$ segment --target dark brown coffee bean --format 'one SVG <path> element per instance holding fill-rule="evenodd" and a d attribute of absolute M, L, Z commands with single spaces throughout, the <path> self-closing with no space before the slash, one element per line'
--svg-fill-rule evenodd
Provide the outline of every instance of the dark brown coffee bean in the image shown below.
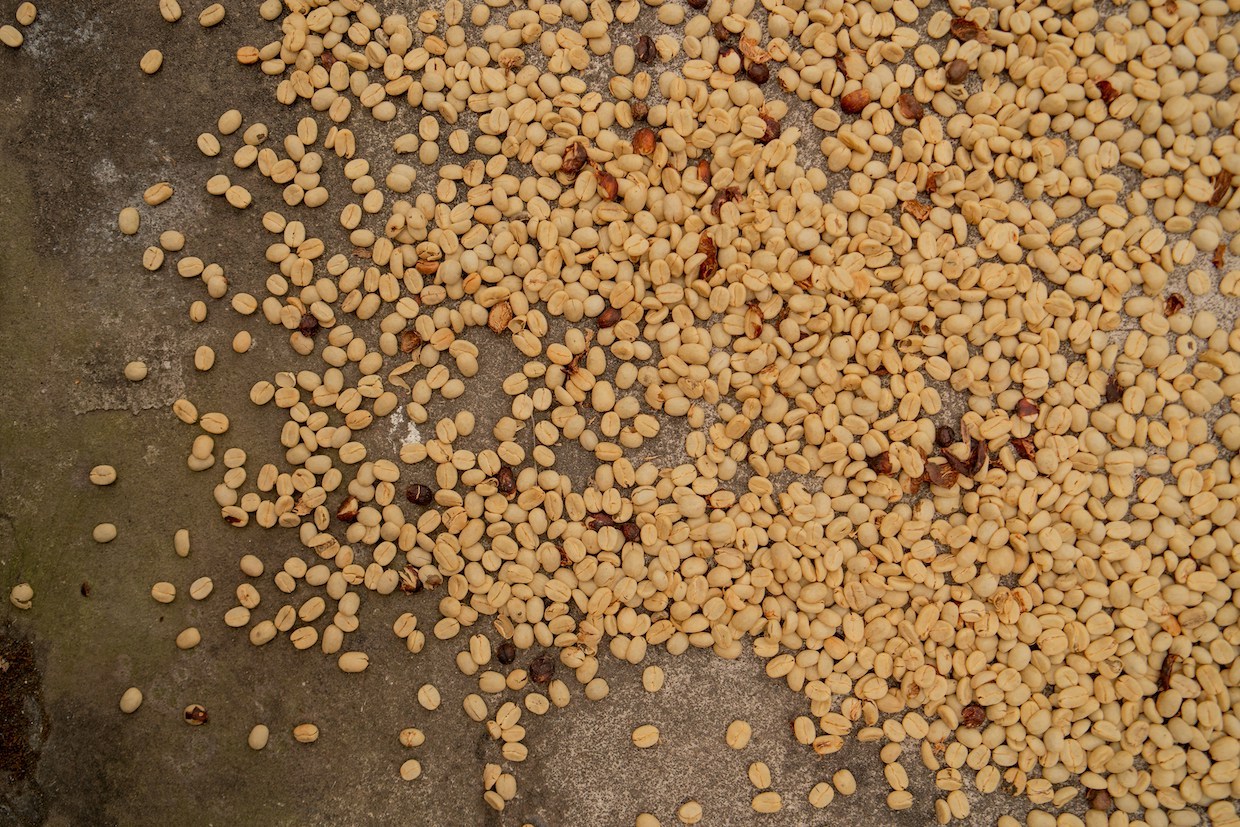
<path fill-rule="evenodd" d="M 498 472 L 496 478 L 498 492 L 506 497 L 510 497 L 516 493 L 516 485 L 515 476 L 512 468 L 506 464 L 502 464 Z"/>
<path fill-rule="evenodd" d="M 656 146 L 656 137 L 654 132 L 647 126 L 637 130 L 632 139 L 632 145 L 635 152 L 639 155 L 644 156 L 648 156 L 652 154 Z"/>
<path fill-rule="evenodd" d="M 763 113 L 760 115 L 765 125 L 765 130 L 762 136 L 758 140 L 759 143 L 765 145 L 778 138 L 782 133 L 782 127 L 780 122 L 776 119 L 768 114 Z"/>
<path fill-rule="evenodd" d="M 911 93 L 904 93 L 899 96 L 897 100 L 897 108 L 901 115 L 906 118 L 911 120 L 918 121 L 924 116 L 924 108 Z"/>
<path fill-rule="evenodd" d="M 653 39 L 646 35 L 641 35 L 638 39 L 635 49 L 635 55 L 638 61 L 644 63 L 649 63 L 656 54 Z"/>
<path fill-rule="evenodd" d="M 413 484 L 407 487 L 405 494 L 408 501 L 419 506 L 428 506 L 432 501 L 433 497 L 433 493 L 429 487 L 421 484 Z"/>
<path fill-rule="evenodd" d="M 551 680 L 555 672 L 555 659 L 550 653 L 544 653 L 533 660 L 528 671 L 530 680 L 539 685 L 545 685 Z"/>
<path fill-rule="evenodd" d="M 871 101 L 870 93 L 864 89 L 858 89 L 842 96 L 840 100 L 841 109 L 845 112 L 851 114 L 856 114 L 861 112 Z"/>
<path fill-rule="evenodd" d="M 316 317 L 308 312 L 303 314 L 299 323 L 298 329 L 303 336 L 312 337 L 318 332 L 320 326 Z"/>

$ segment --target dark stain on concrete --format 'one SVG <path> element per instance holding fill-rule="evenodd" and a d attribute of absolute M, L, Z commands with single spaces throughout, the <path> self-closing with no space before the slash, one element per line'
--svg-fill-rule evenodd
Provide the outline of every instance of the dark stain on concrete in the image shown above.
<path fill-rule="evenodd" d="M 21 825 L 42 823 L 45 811 L 44 795 L 33 776 L 50 729 L 50 722 L 43 705 L 40 674 L 36 662 L 34 647 L 30 640 L 17 634 L 11 627 L 0 628 L 0 773 L 8 783 L 0 789 L 0 823 Z"/>

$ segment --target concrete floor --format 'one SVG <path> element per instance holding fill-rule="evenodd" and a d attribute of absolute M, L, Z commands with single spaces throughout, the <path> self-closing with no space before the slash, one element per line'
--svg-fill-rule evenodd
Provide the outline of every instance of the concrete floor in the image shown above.
<path fill-rule="evenodd" d="M 241 3 L 230 3 L 225 24 L 205 31 L 195 21 L 201 3 L 187 4 L 180 24 L 164 24 L 153 1 L 102 3 L 45 0 L 21 50 L 0 52 L 5 94 L 0 99 L 0 331 L 0 587 L 28 580 L 37 592 L 29 613 L 0 605 L 0 652 L 11 668 L 0 675 L 0 730 L 0 823 L 68 825 L 347 824 L 458 825 L 628 825 L 644 809 L 672 825 L 676 807 L 691 797 L 703 803 L 706 825 L 926 824 L 932 821 L 933 789 L 910 743 L 906 762 L 919 795 L 915 807 L 897 818 L 881 804 L 887 791 L 875 750 L 855 744 L 826 760 L 795 744 L 788 724 L 807 708 L 804 699 L 767 678 L 755 658 L 723 663 L 708 653 L 649 657 L 667 669 L 667 687 L 656 697 L 643 692 L 639 668 L 604 661 L 612 697 L 592 705 L 568 676 L 575 702 L 527 723 L 531 759 L 515 768 L 520 794 L 503 815 L 482 802 L 482 765 L 499 759 L 497 746 L 461 712 L 460 699 L 476 685 L 452 664 L 464 637 L 411 656 L 389 630 L 393 619 L 408 608 L 429 628 L 436 616 L 433 593 L 367 600 L 356 646 L 372 653 L 370 671 L 347 676 L 316 649 L 297 653 L 283 640 L 258 650 L 220 621 L 242 576 L 236 560 L 251 551 L 274 565 L 302 549 L 288 533 L 229 529 L 209 500 L 219 473 L 190 474 L 183 461 L 193 434 L 167 408 L 180 395 L 233 418 L 233 429 L 219 447 L 275 445 L 276 418 L 245 400 L 250 383 L 292 363 L 283 334 L 212 301 L 209 321 L 196 327 L 185 316 L 190 301 L 206 297 L 200 283 L 140 268 L 141 251 L 165 228 L 183 230 L 191 253 L 224 265 L 235 287 L 263 296 L 259 213 L 278 204 L 278 192 L 197 152 L 194 138 L 230 106 L 286 131 L 303 112 L 276 111 L 272 81 L 232 60 L 237 45 L 269 40 L 274 29 Z M 786 806 L 779 815 L 755 817 L 745 767 L 756 759 L 769 763 Z M 861 791 L 817 814 L 805 802 L 810 787 L 844 765 L 856 773 Z M 204 179 L 225 170 L 249 184 L 258 202 L 245 216 L 201 191 Z M 744 753 L 724 748 L 723 729 L 736 716 L 752 721 L 756 738 Z M 659 725 L 665 742 L 654 750 L 635 750 L 628 733 L 643 722 Z M 158 179 L 173 182 L 178 195 L 157 209 L 141 205 L 141 192 Z M 138 204 L 144 224 L 136 239 L 116 232 L 117 210 Z M 998 795 L 976 807 L 972 823 L 989 824 L 1017 802 Z M 413 698 L 424 682 L 437 684 L 445 700 L 439 712 L 423 712 Z M 86 472 L 98 462 L 116 466 L 120 480 L 108 489 L 90 486 Z M 130 684 L 141 687 L 147 700 L 133 717 L 118 712 L 117 699 Z M 214 345 L 220 359 L 209 375 L 195 372 L 191 353 L 202 343 Z M 215 579 L 215 593 L 200 604 L 183 595 L 190 581 L 206 573 Z M 140 74 L 138 60 L 152 46 L 165 51 L 164 69 L 153 78 Z M 209 708 L 210 724 L 192 729 L 181 722 L 181 708 L 196 701 Z M 259 721 L 271 726 L 271 745 L 261 753 L 246 748 L 246 733 Z M 148 590 L 158 580 L 173 581 L 183 594 L 169 606 L 153 602 Z M 294 743 L 289 730 L 305 720 L 317 723 L 323 735 L 313 746 Z M 140 385 L 124 381 L 120 369 L 131 359 L 145 359 L 152 372 Z M 172 640 L 187 624 L 201 628 L 204 643 L 186 654 Z M 237 357 L 227 344 L 239 326 L 255 334 L 255 350 Z M 402 726 L 423 727 L 427 744 L 410 752 L 396 741 Z M 92 543 L 89 531 L 100 521 L 113 521 L 121 533 L 109 546 Z M 194 535 L 189 559 L 174 556 L 171 535 L 183 526 Z M 402 783 L 397 767 L 412 754 L 422 761 L 423 778 Z M 487 422 L 489 392 L 473 390 L 463 399 Z M 314 218 L 321 232 L 336 232 L 337 203 Z M 0 16 L 9 20 L 17 0 L 2 0 Z M 516 360 L 491 368 L 501 377 Z"/>

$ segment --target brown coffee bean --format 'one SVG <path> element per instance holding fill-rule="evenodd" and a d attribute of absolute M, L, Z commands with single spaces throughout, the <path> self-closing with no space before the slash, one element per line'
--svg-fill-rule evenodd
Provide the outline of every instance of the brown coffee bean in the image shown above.
<path fill-rule="evenodd" d="M 864 89 L 858 89 L 841 97 L 840 102 L 841 109 L 845 112 L 851 114 L 856 114 L 861 112 L 871 101 L 870 93 Z"/>
<path fill-rule="evenodd" d="M 604 170 L 600 169 L 597 171 L 598 189 L 604 200 L 613 201 L 616 199 L 618 192 L 618 183 L 615 177 Z"/>
<path fill-rule="evenodd" d="M 429 487 L 421 484 L 412 484 L 406 490 L 406 497 L 410 503 L 420 506 L 428 506 L 432 501 L 433 497 L 433 493 Z"/>
<path fill-rule="evenodd" d="M 758 142 L 765 145 L 778 138 L 782 133 L 782 127 L 780 122 L 768 114 L 764 113 L 760 115 L 765 125 L 765 130 L 762 136 L 758 138 Z"/>
<path fill-rule="evenodd" d="M 544 653 L 533 660 L 528 671 L 529 677 L 535 684 L 544 685 L 550 681 L 554 675 L 555 671 L 555 658 L 549 653 Z"/>
<path fill-rule="evenodd" d="M 634 135 L 632 143 L 634 151 L 639 155 L 648 156 L 653 153 L 656 145 L 656 137 L 653 131 L 649 127 L 644 127 L 636 131 Z"/>
<path fill-rule="evenodd" d="M 916 99 L 912 94 L 905 93 L 900 95 L 897 101 L 897 108 L 901 115 L 906 118 L 911 120 L 918 121 L 924 116 L 924 107 Z"/>
<path fill-rule="evenodd" d="M 502 464 L 496 476 L 497 491 L 501 494 L 507 497 L 513 496 L 516 492 L 516 484 L 513 470 L 509 465 Z"/>
<path fill-rule="evenodd" d="M 656 54 L 654 40 L 647 35 L 641 35 L 638 39 L 637 44 L 634 50 L 636 58 L 640 63 L 649 63 Z"/>

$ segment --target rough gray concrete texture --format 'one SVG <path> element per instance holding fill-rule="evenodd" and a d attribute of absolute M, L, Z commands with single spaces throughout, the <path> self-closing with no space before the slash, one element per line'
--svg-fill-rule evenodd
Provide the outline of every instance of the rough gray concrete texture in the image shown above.
<path fill-rule="evenodd" d="M 876 749 L 852 742 L 841 754 L 822 759 L 793 741 L 789 722 L 808 708 L 805 699 L 766 677 L 757 658 L 723 662 L 708 653 L 648 656 L 667 670 L 667 686 L 656 696 L 642 690 L 639 668 L 602 659 L 612 696 L 590 704 L 565 670 L 575 701 L 541 718 L 526 715 L 530 760 L 515 767 L 519 797 L 500 815 L 481 801 L 483 764 L 500 760 L 498 746 L 461 712 L 460 701 L 476 685 L 452 664 L 464 637 L 410 655 L 389 629 L 397 614 L 412 609 L 428 631 L 436 616 L 433 592 L 366 601 L 354 647 L 370 652 L 373 666 L 363 675 L 345 675 L 320 651 L 296 652 L 284 640 L 258 650 L 220 621 L 242 576 L 236 561 L 250 551 L 274 566 L 303 549 L 290 533 L 230 529 L 209 499 L 219 471 L 193 475 L 183 461 L 195 431 L 175 420 L 167 406 L 181 395 L 232 418 L 233 428 L 218 446 L 245 445 L 256 465 L 270 459 L 255 448 L 276 445 L 277 412 L 250 407 L 245 395 L 252 382 L 297 364 L 283 333 L 212 301 L 207 323 L 193 326 L 185 314 L 190 301 L 206 297 L 201 282 L 141 269 L 141 251 L 169 227 L 186 233 L 188 253 L 223 264 L 235 289 L 263 295 L 265 235 L 256 220 L 264 209 L 283 207 L 273 186 L 196 150 L 195 137 L 232 106 L 283 136 L 306 111 L 276 105 L 273 80 L 235 62 L 235 48 L 279 36 L 248 3 L 230 1 L 225 24 L 205 31 L 195 21 L 203 2 L 187 3 L 181 23 L 165 24 L 154 0 L 45 0 L 21 50 L 0 52 L 0 331 L 0 587 L 28 580 L 37 591 L 32 611 L 0 606 L 0 654 L 12 667 L 0 679 L 11 720 L 1 720 L 0 824 L 107 825 L 333 824 L 606 826 L 631 824 L 636 813 L 649 810 L 671 825 L 677 806 L 692 797 L 703 804 L 706 825 L 929 824 L 935 792 L 910 743 L 906 760 L 918 803 L 898 818 L 882 805 L 886 790 Z M 485 424 L 499 415 L 498 380 L 520 362 L 507 345 L 485 351 L 484 371 L 462 400 Z M 767 761 L 786 806 L 779 815 L 752 814 L 747 764 Z M 843 766 L 853 769 L 861 789 L 818 813 L 805 802 L 810 787 Z M 255 192 L 256 205 L 244 215 L 202 192 L 204 179 L 225 171 Z M 993 824 L 998 813 L 1020 810 L 1017 801 L 998 795 L 977 802 L 970 823 Z M 738 716 L 753 723 L 755 740 L 741 753 L 724 747 L 724 729 Z M 172 182 L 177 196 L 155 209 L 141 204 L 141 191 L 159 179 Z M 663 743 L 643 752 L 631 746 L 630 731 L 644 722 L 659 725 Z M 117 210 L 139 205 L 144 226 L 134 239 L 116 232 Z M 337 202 L 307 220 L 312 232 L 339 236 Z M 116 466 L 120 481 L 105 489 L 89 485 L 86 472 L 98 462 Z M 200 343 L 213 345 L 220 359 L 209 375 L 195 372 L 191 354 Z M 142 688 L 146 701 L 132 717 L 120 714 L 116 701 L 130 684 Z M 188 624 L 201 628 L 204 642 L 190 653 L 176 650 L 172 638 Z M 203 574 L 215 578 L 215 593 L 199 604 L 184 596 L 189 583 Z M 431 714 L 414 702 L 418 686 L 438 685 L 445 703 Z M 305 720 L 318 724 L 322 738 L 311 746 L 293 742 L 291 728 Z M 267 750 L 249 751 L 245 734 L 259 721 L 273 730 Z M 91 542 L 90 529 L 101 520 L 116 523 L 120 537 L 105 547 Z M 169 606 L 151 601 L 151 583 L 173 581 L 182 594 Z M 183 526 L 192 532 L 194 550 L 186 560 L 172 554 L 172 533 Z M 151 47 L 166 53 L 161 73 L 146 78 L 137 61 Z M 124 380 L 120 369 L 133 358 L 148 362 L 151 376 L 137 385 Z M 180 710 L 192 702 L 208 707 L 209 725 L 186 727 Z M 396 741 L 402 726 L 424 729 L 427 743 L 411 752 Z M 238 357 L 227 344 L 240 327 L 255 335 L 253 351 Z M 422 761 L 422 778 L 400 782 L 397 767 L 411 755 Z M 393 137 L 417 124 L 410 112 L 387 127 Z M 0 18 L 10 20 L 17 0 L 1 0 Z"/>

